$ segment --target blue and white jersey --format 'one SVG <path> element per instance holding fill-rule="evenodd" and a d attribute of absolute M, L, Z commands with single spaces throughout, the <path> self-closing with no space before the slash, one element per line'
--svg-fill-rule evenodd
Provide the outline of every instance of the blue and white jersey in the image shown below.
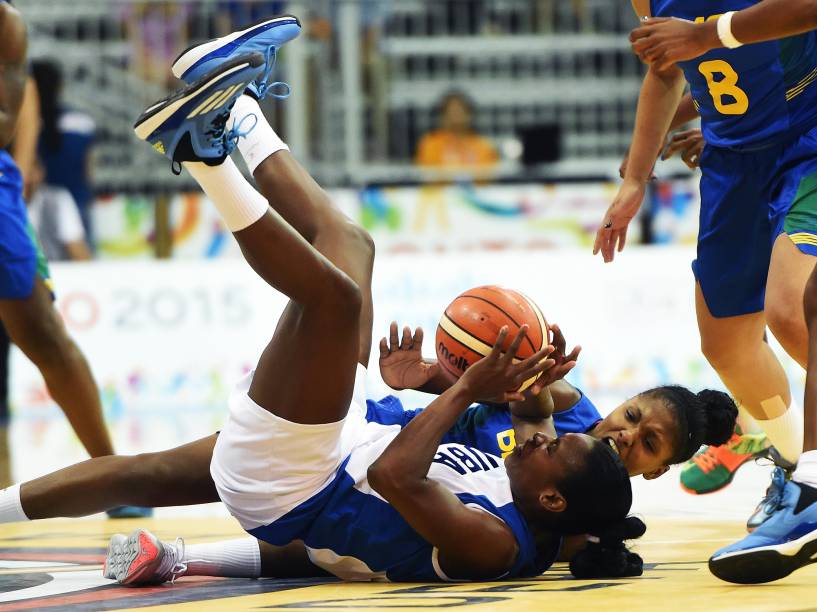
<path fill-rule="evenodd" d="M 402 516 L 369 486 L 366 471 L 401 430 L 400 424 L 385 425 L 373 421 L 348 431 L 354 437 L 352 450 L 329 483 L 310 498 L 271 523 L 249 530 L 252 535 L 274 545 L 284 545 L 294 540 L 303 539 L 312 562 L 345 580 L 444 581 L 459 578 L 446 575 L 439 565 L 435 548 L 412 529 Z M 539 575 L 553 563 L 558 553 L 558 537 L 550 549 L 538 552 L 526 521 L 514 505 L 509 480 L 502 461 L 493 455 L 460 444 L 443 444 L 439 448 L 427 476 L 448 489 L 465 504 L 496 516 L 508 525 L 517 540 L 519 553 L 513 567 L 504 575 L 495 578 L 528 577 Z"/>
<path fill-rule="evenodd" d="M 445 436 L 442 442 L 463 444 L 503 458 L 512 451 L 517 445 L 512 419 L 507 405 L 496 405 L 478 404 L 467 409 Z M 582 396 L 577 403 L 569 409 L 553 413 L 552 417 L 555 430 L 558 436 L 570 433 L 588 433 L 602 418 L 598 410 L 585 394 L 580 392 Z M 405 410 L 400 400 L 394 396 L 388 396 L 378 401 L 367 400 L 366 420 L 388 425 L 399 425 L 403 427 L 424 409 Z"/>

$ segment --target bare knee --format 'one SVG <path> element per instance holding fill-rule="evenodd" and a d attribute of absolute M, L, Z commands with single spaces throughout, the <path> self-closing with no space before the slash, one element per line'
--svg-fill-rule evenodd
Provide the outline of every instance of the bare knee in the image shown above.
<path fill-rule="evenodd" d="M 66 331 L 55 310 L 47 310 L 45 316 L 26 318 L 23 324 L 16 324 L 13 328 L 8 330 L 11 338 L 18 347 L 39 367 L 60 366 L 71 359 L 76 348 Z"/>
<path fill-rule="evenodd" d="M 766 315 L 769 328 L 775 337 L 785 346 L 791 346 L 803 341 L 807 334 L 806 323 L 803 312 L 799 306 L 799 302 L 795 301 L 784 304 L 777 301 L 771 304 L 767 303 L 766 311 Z"/>
<path fill-rule="evenodd" d="M 743 352 L 742 348 L 734 343 L 726 341 L 720 337 L 709 337 L 702 334 L 701 341 L 701 351 L 707 360 L 714 369 L 719 372 L 727 369 L 735 364 L 740 359 Z"/>
<path fill-rule="evenodd" d="M 375 254 L 375 243 L 368 231 L 350 219 L 340 211 L 334 208 L 326 208 L 327 212 L 321 220 L 321 230 L 331 234 L 333 239 L 339 239 L 343 241 L 349 252 L 353 252 L 373 261 Z"/>
<path fill-rule="evenodd" d="M 362 308 L 363 300 L 363 295 L 359 286 L 352 278 L 342 271 L 336 268 L 328 274 L 328 279 L 323 288 L 324 294 L 320 303 L 331 309 L 336 315 L 345 315 L 354 320 L 358 319 Z"/>
<path fill-rule="evenodd" d="M 809 327 L 814 329 L 814 325 L 817 324 L 817 266 L 816 266 L 810 276 L 806 284 L 804 292 L 804 306 L 805 318 Z"/>

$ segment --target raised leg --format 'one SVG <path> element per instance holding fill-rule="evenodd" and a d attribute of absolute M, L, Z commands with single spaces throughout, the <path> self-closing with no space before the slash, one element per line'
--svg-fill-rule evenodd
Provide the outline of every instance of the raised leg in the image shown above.
<path fill-rule="evenodd" d="M 279 148 L 263 155 L 251 166 L 271 200 L 263 199 L 245 180 L 229 160 L 216 168 L 200 164 L 187 164 L 188 169 L 219 209 L 236 238 L 248 262 L 265 281 L 292 299 L 280 320 L 274 336 L 259 361 L 248 395 L 257 403 L 286 420 L 306 424 L 337 422 L 345 417 L 350 403 L 358 362 L 367 362 L 371 330 L 371 275 L 374 253 L 373 243 L 367 233 L 331 207 L 326 196 L 290 155 Z M 276 138 L 257 108 L 247 108 L 246 96 L 236 104 L 233 115 L 240 125 L 242 118 L 235 113 L 254 113 L 260 122 L 248 137 L 252 146 L 263 144 L 265 135 Z"/>

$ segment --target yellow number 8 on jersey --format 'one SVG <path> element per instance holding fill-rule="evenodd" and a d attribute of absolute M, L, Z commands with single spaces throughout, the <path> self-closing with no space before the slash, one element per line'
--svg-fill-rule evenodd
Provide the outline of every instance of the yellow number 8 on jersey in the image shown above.
<path fill-rule="evenodd" d="M 728 115 L 742 115 L 748 110 L 749 102 L 747 94 L 737 86 L 738 75 L 728 62 L 721 60 L 713 60 L 700 63 L 698 70 L 706 79 L 709 91 L 712 97 L 715 107 L 720 113 Z M 724 102 L 724 96 L 730 96 L 735 101 Z M 715 74 L 721 75 L 722 79 L 715 81 Z"/>

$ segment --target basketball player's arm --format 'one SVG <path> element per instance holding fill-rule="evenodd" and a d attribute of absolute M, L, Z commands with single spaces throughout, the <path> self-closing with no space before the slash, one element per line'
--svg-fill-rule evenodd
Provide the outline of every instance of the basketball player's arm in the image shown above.
<path fill-rule="evenodd" d="M 26 58 L 27 42 L 25 26 L 18 11 L 6 3 L 0 3 L 0 149 L 8 146 L 12 139 L 16 130 L 19 113 L 27 80 Z"/>
<path fill-rule="evenodd" d="M 645 195 L 647 183 L 650 179 L 654 163 L 662 148 L 671 122 L 682 96 L 685 82 L 682 71 L 674 65 L 663 72 L 650 65 L 640 92 L 632 143 L 624 180 L 613 202 L 606 212 L 598 229 L 593 249 L 594 255 L 600 252 L 606 264 L 612 262 L 616 252 L 622 251 L 625 245 L 629 224 L 639 211 Z"/>
<path fill-rule="evenodd" d="M 498 351 L 508 332 L 504 327 L 491 353 L 471 367 L 459 380 L 412 420 L 397 436 L 368 470 L 368 480 L 373 489 L 392 505 L 417 532 L 437 549 L 439 565 L 448 577 L 462 579 L 490 579 L 500 577 L 512 567 L 518 553 L 518 545 L 510 528 L 498 518 L 481 510 L 465 506 L 454 494 L 427 476 L 443 436 L 454 424 L 462 413 L 481 395 L 498 395 L 502 389 L 516 388 L 525 380 L 553 364 L 545 358 L 546 349 L 515 365 L 513 359 L 525 334 L 519 333 L 505 356 Z M 520 395 L 514 392 L 507 399 Z"/>
<path fill-rule="evenodd" d="M 657 64 L 659 68 L 665 68 L 675 62 L 693 59 L 711 50 L 723 47 L 717 29 L 718 18 L 698 23 L 674 18 L 649 19 L 631 33 L 631 41 L 635 52 L 645 61 Z M 750 7 L 734 13 L 731 23 L 731 32 L 735 39 L 744 44 L 755 43 L 780 39 L 817 29 L 817 3 L 813 0 L 763 0 Z"/>

